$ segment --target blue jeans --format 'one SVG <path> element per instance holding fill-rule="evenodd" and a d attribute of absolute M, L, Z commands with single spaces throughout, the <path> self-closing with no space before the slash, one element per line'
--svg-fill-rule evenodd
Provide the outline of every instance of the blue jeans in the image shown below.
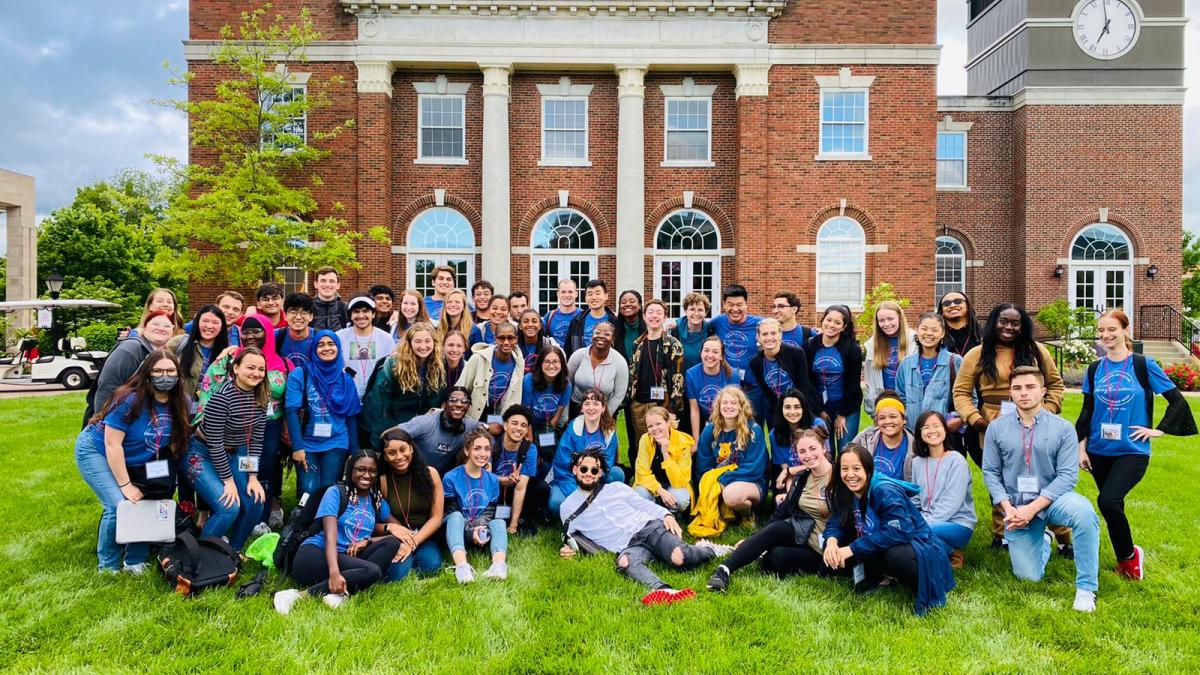
<path fill-rule="evenodd" d="M 447 545 L 451 552 L 460 551 L 465 551 L 466 531 L 466 517 L 460 512 L 456 511 L 451 513 L 446 517 L 445 524 Z M 507 551 L 507 531 L 505 521 L 493 518 L 487 525 L 490 535 L 489 547 L 492 554 Z"/>
<path fill-rule="evenodd" d="M 436 573 L 442 566 L 442 555 L 439 543 L 433 539 L 428 539 L 417 546 L 416 550 L 402 562 L 393 562 L 386 571 L 387 581 L 402 581 L 415 567 L 417 574 L 426 575 Z"/>
<path fill-rule="evenodd" d="M 193 438 L 184 456 L 180 473 L 187 478 L 212 509 L 211 514 L 201 531 L 202 536 L 227 536 L 232 547 L 240 551 L 244 546 L 254 526 L 258 521 L 264 507 L 264 503 L 254 502 L 246 490 L 249 473 L 238 469 L 238 458 L 248 456 L 248 447 L 242 446 L 237 453 L 229 456 L 233 480 L 238 492 L 240 504 L 227 507 L 220 500 L 224 487 L 210 458 L 208 448 L 197 438 Z"/>
<path fill-rule="evenodd" d="M 676 507 L 670 510 L 674 513 L 687 513 L 690 508 L 690 500 L 691 496 L 687 488 L 669 488 L 668 486 L 667 490 L 676 499 Z M 635 493 L 644 499 L 662 505 L 657 495 L 651 493 L 644 487 L 639 486 L 634 488 Z"/>
<path fill-rule="evenodd" d="M 570 476 L 562 480 L 558 480 L 550 486 L 550 494 L 548 502 L 548 509 L 550 517 L 555 518 L 561 517 L 560 508 L 568 495 L 575 491 L 576 487 L 574 476 Z M 609 470 L 606 483 L 620 482 L 624 482 L 625 474 L 621 467 L 614 466 Z M 565 491 L 564 486 L 569 486 Z"/>
<path fill-rule="evenodd" d="M 266 495 L 266 502 L 260 512 L 259 520 L 266 523 L 270 514 L 269 504 L 280 497 L 282 486 L 282 467 L 279 454 L 282 446 L 282 435 L 284 428 L 284 420 L 280 418 L 275 420 L 267 420 L 264 427 L 263 447 L 260 456 L 258 479 L 263 488 Z"/>
<path fill-rule="evenodd" d="M 149 555 L 150 543 L 131 543 L 123 546 L 115 543 L 117 505 L 125 499 L 109 466 L 102 445 L 96 443 L 90 433 L 80 433 L 77 439 L 75 453 L 76 463 L 82 477 L 100 500 L 102 508 L 96 551 L 101 571 L 116 571 L 120 569 L 122 553 L 124 548 L 124 564 L 128 566 L 145 563 Z"/>
<path fill-rule="evenodd" d="M 337 449 L 332 449 L 319 452 L 306 452 L 307 470 L 297 469 L 298 488 L 301 494 L 309 494 L 312 498 L 316 498 L 322 489 L 332 485 L 340 478 L 348 451 Z"/>
<path fill-rule="evenodd" d="M 853 414 L 845 418 L 846 433 L 843 437 L 833 439 L 836 450 L 839 454 L 843 447 L 854 439 L 858 435 L 859 431 L 861 415 L 861 409 Z M 831 421 L 831 427 L 836 425 L 836 416 Z"/>
<path fill-rule="evenodd" d="M 929 523 L 929 527 L 948 549 L 948 551 L 960 550 L 964 549 L 972 536 L 973 530 L 965 526 L 953 523 L 944 522 L 942 523 Z"/>
<path fill-rule="evenodd" d="M 1025 529 L 1007 531 L 1008 548 L 1013 572 L 1020 580 L 1041 581 L 1054 542 L 1047 542 L 1044 533 L 1048 525 L 1066 526 L 1071 528 L 1074 540 L 1076 575 L 1076 587 L 1081 590 L 1098 591 L 1099 519 L 1090 502 L 1076 492 L 1068 492 L 1057 499 L 1039 516 L 1034 518 Z"/>

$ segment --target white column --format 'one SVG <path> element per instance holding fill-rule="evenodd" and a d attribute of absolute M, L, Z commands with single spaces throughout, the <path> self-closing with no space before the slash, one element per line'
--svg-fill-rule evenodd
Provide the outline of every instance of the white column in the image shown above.
<path fill-rule="evenodd" d="M 618 65 L 616 69 L 619 79 L 618 167 L 616 201 L 616 287 L 613 294 L 628 290 L 644 291 L 645 246 L 645 188 L 644 79 L 648 65 Z"/>
<path fill-rule="evenodd" d="M 509 294 L 511 280 L 510 193 L 509 103 L 511 64 L 481 64 L 479 64 L 484 76 L 483 93 L 482 167 L 482 277 L 494 285 L 497 293 Z"/>

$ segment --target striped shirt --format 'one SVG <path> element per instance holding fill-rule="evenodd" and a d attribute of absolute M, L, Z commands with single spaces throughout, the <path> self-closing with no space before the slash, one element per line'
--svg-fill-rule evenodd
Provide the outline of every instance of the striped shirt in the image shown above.
<path fill-rule="evenodd" d="M 265 421 L 264 409 L 256 402 L 253 392 L 240 389 L 231 378 L 207 401 L 200 424 L 202 439 L 208 448 L 212 462 L 221 480 L 230 479 L 232 474 L 229 458 L 229 449 L 235 450 L 243 446 L 248 446 L 249 456 L 257 460 L 262 451 Z"/>

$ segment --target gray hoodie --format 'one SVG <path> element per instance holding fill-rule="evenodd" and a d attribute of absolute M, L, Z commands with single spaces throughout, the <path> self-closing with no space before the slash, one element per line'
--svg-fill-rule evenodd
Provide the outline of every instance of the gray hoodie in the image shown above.
<path fill-rule="evenodd" d="M 973 529 L 977 521 L 971 489 L 971 476 L 968 464 L 961 453 L 948 451 L 939 459 L 915 456 L 912 460 L 912 481 L 921 487 L 921 493 L 917 496 L 918 506 L 927 523 L 951 523 Z"/>
<path fill-rule="evenodd" d="M 417 450 L 421 453 L 427 464 L 437 470 L 439 475 L 445 476 L 447 472 L 459 464 L 458 454 L 462 447 L 466 435 L 482 424 L 477 421 L 464 417 L 462 431 L 457 433 L 446 428 L 441 421 L 442 410 L 437 410 L 415 417 L 395 427 L 404 430 L 412 437 Z"/>

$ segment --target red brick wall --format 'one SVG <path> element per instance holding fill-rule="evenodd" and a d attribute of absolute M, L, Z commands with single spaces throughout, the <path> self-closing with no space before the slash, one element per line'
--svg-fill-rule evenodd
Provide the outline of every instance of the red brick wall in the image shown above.
<path fill-rule="evenodd" d="M 936 40 L 936 14 L 937 4 L 935 0 L 871 0 L 864 2 L 857 0 L 790 0 L 780 16 L 770 21 L 768 28 L 768 40 L 773 43 L 820 44 L 934 44 Z"/>
<path fill-rule="evenodd" d="M 308 8 L 315 27 L 323 40 L 354 40 L 357 36 L 357 22 L 355 17 L 343 10 L 338 0 L 272 0 L 272 5 L 264 24 L 269 25 L 275 16 L 282 15 L 288 23 L 298 21 L 301 9 Z M 219 39 L 222 26 L 231 25 L 236 29 L 241 23 L 241 13 L 259 8 L 265 3 L 260 0 L 189 0 L 189 39 L 198 40 Z"/>

